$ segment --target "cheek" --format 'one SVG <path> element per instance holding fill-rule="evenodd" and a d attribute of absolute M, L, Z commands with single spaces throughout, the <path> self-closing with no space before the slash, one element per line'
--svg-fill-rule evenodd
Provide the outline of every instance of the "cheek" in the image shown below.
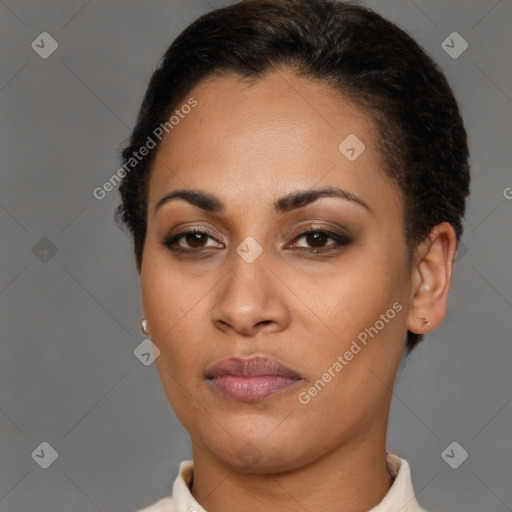
<path fill-rule="evenodd" d="M 346 260 L 346 264 L 340 264 L 339 269 L 320 281 L 314 278 L 303 280 L 301 289 L 312 309 L 322 321 L 318 323 L 318 334 L 322 330 L 323 336 L 316 337 L 315 350 L 309 350 L 304 356 L 310 361 L 312 381 L 318 379 L 335 364 L 339 356 L 343 358 L 341 371 L 333 371 L 338 377 L 333 379 L 334 385 L 329 387 L 333 395 L 324 392 L 319 404 L 324 400 L 327 407 L 329 398 L 348 403 L 352 398 L 361 404 L 372 396 L 379 402 L 387 386 L 391 388 L 395 370 L 400 359 L 405 339 L 408 303 L 408 277 L 406 251 L 401 252 L 367 247 L 356 257 Z M 385 382 L 385 387 L 377 378 Z"/>
<path fill-rule="evenodd" d="M 200 380 L 200 369 L 197 364 L 200 359 L 200 327 L 205 322 L 197 322 L 198 308 L 201 304 L 199 290 L 183 280 L 177 280 L 175 275 L 170 270 L 168 263 L 164 266 L 159 265 L 157 258 L 151 259 L 147 257 L 147 266 L 141 271 L 141 288 L 144 313 L 148 321 L 151 340 L 160 350 L 160 355 L 155 361 L 163 389 L 172 408 L 182 421 L 201 412 L 198 403 L 190 397 L 196 396 L 195 387 Z"/>
<path fill-rule="evenodd" d="M 303 289 L 322 312 L 322 323 L 330 327 L 327 335 L 314 337 L 314 349 L 310 348 L 301 355 L 310 369 L 308 386 L 304 388 L 303 399 L 312 401 L 307 407 L 313 422 L 322 426 L 326 433 L 332 432 L 332 425 L 342 425 L 349 430 L 355 428 L 386 405 L 402 353 L 405 333 L 406 313 L 404 287 L 399 268 L 395 270 L 383 262 L 379 265 L 368 260 L 364 266 L 353 266 L 349 272 L 340 272 L 337 277 L 327 280 L 328 286 L 323 288 L 323 293 L 313 281 Z M 347 417 L 346 411 L 352 411 Z"/>
<path fill-rule="evenodd" d="M 352 258 L 343 260 L 333 271 L 322 275 L 311 275 L 298 279 L 295 287 L 304 301 L 324 324 L 330 328 L 331 334 L 338 334 L 345 340 L 356 335 L 363 329 L 372 325 L 398 300 L 402 305 L 407 295 L 407 273 L 403 270 L 407 267 L 401 258 L 391 254 L 387 257 L 383 251 L 364 250 Z"/>
<path fill-rule="evenodd" d="M 204 293 L 203 289 L 192 285 L 189 281 L 185 280 L 181 274 L 174 272 L 168 261 L 155 250 L 149 248 L 145 257 L 141 271 L 141 289 L 144 314 L 147 319 L 152 341 L 161 350 L 161 356 L 157 360 L 157 364 L 164 365 L 174 374 L 174 369 L 179 368 L 187 371 L 193 357 L 185 357 L 185 350 L 189 352 L 193 349 L 197 335 L 196 331 L 200 324 L 197 320 L 197 308 Z"/>
<path fill-rule="evenodd" d="M 189 314 L 193 314 L 194 303 L 198 300 L 197 296 L 199 292 L 191 280 L 186 278 L 172 263 L 170 259 L 161 248 L 157 247 L 155 241 L 151 240 L 147 242 L 141 272 L 141 287 L 143 307 L 152 335 L 158 340 L 172 335 L 176 325 Z"/>

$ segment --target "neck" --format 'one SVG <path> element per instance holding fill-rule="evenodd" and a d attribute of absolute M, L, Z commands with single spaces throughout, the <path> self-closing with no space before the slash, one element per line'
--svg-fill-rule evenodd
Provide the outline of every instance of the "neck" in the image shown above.
<path fill-rule="evenodd" d="M 194 477 L 191 492 L 197 501 L 209 512 L 224 512 L 228 510 L 250 510 L 254 512 L 266 512 L 270 510 L 279 510 L 283 512 L 302 510 L 325 510 L 349 512 L 365 512 L 380 503 L 391 487 L 392 481 L 387 469 L 385 440 L 387 435 L 385 426 L 376 429 L 374 424 L 371 432 L 361 433 L 354 439 L 346 442 L 311 462 L 295 469 L 281 472 L 255 473 L 241 472 L 200 449 L 193 441 Z"/>

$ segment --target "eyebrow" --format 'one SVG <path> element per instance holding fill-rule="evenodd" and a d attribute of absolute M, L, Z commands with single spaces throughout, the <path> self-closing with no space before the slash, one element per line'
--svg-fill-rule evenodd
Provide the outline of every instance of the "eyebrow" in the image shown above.
<path fill-rule="evenodd" d="M 273 205 L 276 212 L 281 213 L 285 213 L 295 209 L 304 207 L 321 198 L 328 197 L 333 197 L 348 201 L 363 207 L 372 214 L 376 214 L 371 207 L 356 195 L 337 187 L 328 186 L 323 188 L 315 189 L 300 190 L 294 191 L 276 200 Z M 198 190 L 182 189 L 184 190 L 177 190 L 167 194 L 159 200 L 154 209 L 155 214 L 164 204 L 176 199 L 182 199 L 199 208 L 212 213 L 220 213 L 224 211 L 224 205 L 220 199 L 208 193 Z"/>

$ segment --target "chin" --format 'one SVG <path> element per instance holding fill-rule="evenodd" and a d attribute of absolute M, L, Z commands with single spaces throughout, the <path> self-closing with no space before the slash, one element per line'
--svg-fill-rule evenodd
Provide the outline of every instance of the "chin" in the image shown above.
<path fill-rule="evenodd" d="M 238 472 L 255 474 L 278 473 L 293 470 L 302 467 L 309 459 L 302 454 L 297 452 L 297 443 L 293 443 L 294 446 L 285 446 L 281 443 L 279 450 L 268 444 L 261 450 L 252 441 L 248 441 L 237 451 L 231 447 L 229 451 L 221 450 L 214 455 L 231 469 Z"/>
<path fill-rule="evenodd" d="M 277 473 L 297 469 L 317 459 L 325 451 L 318 444 L 312 445 L 304 434 L 304 424 L 299 431 L 295 432 L 285 426 L 287 419 L 282 423 L 282 418 L 277 421 L 273 418 L 251 418 L 246 417 L 246 421 L 229 422 L 229 429 L 224 430 L 215 423 L 216 427 L 209 424 L 203 432 L 196 432 L 200 441 L 195 443 L 199 447 L 207 446 L 210 453 L 213 457 L 233 471 L 244 473 Z M 308 446 L 314 446 L 310 451 Z M 325 450 L 331 448 L 326 445 Z M 227 421 L 223 425 L 227 427 Z"/>

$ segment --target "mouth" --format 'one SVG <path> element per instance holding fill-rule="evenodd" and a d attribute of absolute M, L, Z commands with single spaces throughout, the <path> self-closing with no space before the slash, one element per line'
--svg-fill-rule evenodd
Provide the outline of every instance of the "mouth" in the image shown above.
<path fill-rule="evenodd" d="M 206 371 L 205 377 L 214 390 L 237 401 L 248 402 L 255 402 L 263 400 L 277 393 L 285 391 L 296 385 L 303 380 L 301 376 L 286 366 L 273 359 L 261 356 L 253 356 L 249 358 L 232 357 L 222 360 L 211 367 Z"/>

